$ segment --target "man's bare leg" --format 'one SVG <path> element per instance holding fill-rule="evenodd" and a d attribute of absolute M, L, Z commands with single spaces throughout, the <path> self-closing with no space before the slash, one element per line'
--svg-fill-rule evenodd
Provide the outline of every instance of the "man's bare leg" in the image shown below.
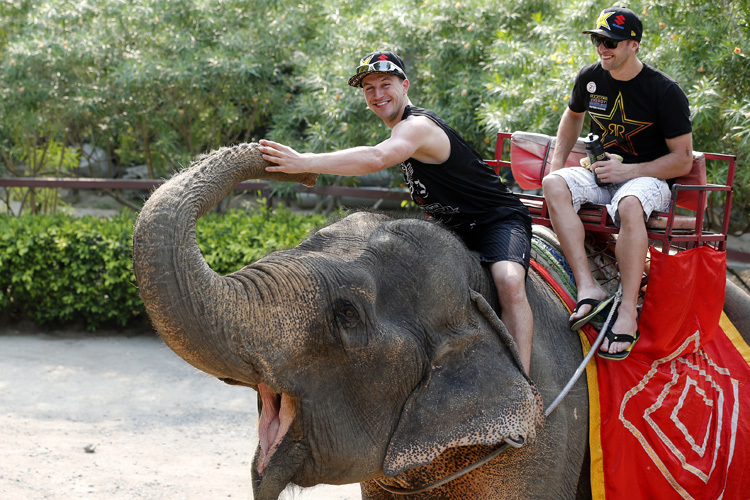
<path fill-rule="evenodd" d="M 533 316 L 527 297 L 525 284 L 526 276 L 526 270 L 520 263 L 505 261 L 490 264 L 490 271 L 497 290 L 499 302 L 502 310 L 501 319 L 515 341 L 524 370 L 528 375 L 530 366 L 533 337 Z"/>
<path fill-rule="evenodd" d="M 547 200 L 550 217 L 555 233 L 559 240 L 566 258 L 573 272 L 577 287 L 577 302 L 587 298 L 602 300 L 608 296 L 607 292 L 603 289 L 593 277 L 589 266 L 584 244 L 585 232 L 583 225 L 578 215 L 573 208 L 572 196 L 565 180 L 558 176 L 546 176 L 543 181 L 544 195 Z M 574 321 L 584 316 L 591 310 L 592 306 L 588 305 L 582 305 L 578 312 L 571 315 L 570 320 Z"/>
<path fill-rule="evenodd" d="M 626 196 L 620 202 L 618 207 L 621 223 L 620 230 L 616 245 L 615 252 L 620 273 L 622 288 L 622 301 L 618 308 L 618 315 L 617 319 L 610 329 L 612 333 L 623 335 L 630 335 L 634 336 L 637 329 L 637 301 L 644 269 L 646 256 L 648 249 L 648 241 L 643 210 L 639 200 L 633 196 Z M 611 346 L 606 338 L 599 350 L 615 354 L 628 348 L 630 344 L 626 342 L 614 342 Z"/>

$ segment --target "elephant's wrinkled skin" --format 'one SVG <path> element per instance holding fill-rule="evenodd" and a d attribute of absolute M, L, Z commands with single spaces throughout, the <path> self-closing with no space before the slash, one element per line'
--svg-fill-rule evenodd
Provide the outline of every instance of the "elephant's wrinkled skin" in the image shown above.
<path fill-rule="evenodd" d="M 141 294 L 153 323 L 165 342 L 190 364 L 229 383 L 244 385 L 258 390 L 262 405 L 259 446 L 253 464 L 254 499 L 276 499 L 290 482 L 301 486 L 361 482 L 364 499 L 418 498 L 423 499 L 567 499 L 588 497 L 587 434 L 588 400 L 584 379 L 545 422 L 541 407 L 554 399 L 582 359 L 579 341 L 567 328 L 567 311 L 534 271 L 529 274 L 528 293 L 536 321 L 530 382 L 524 374 L 511 338 L 483 297 L 496 304 L 490 278 L 474 256 L 451 233 L 433 224 L 416 220 L 393 220 L 378 214 L 356 213 L 322 230 L 292 250 L 274 253 L 224 278 L 209 270 L 195 243 L 194 222 L 242 179 L 274 177 L 311 184 L 315 179 L 267 174 L 253 144 L 214 151 L 162 186 L 146 203 L 134 231 L 134 266 Z M 375 484 L 376 477 L 390 485 L 418 487 L 439 479 L 487 454 L 507 436 L 527 440 L 522 449 L 509 451 L 482 467 L 431 492 L 420 495 L 394 496 Z"/>

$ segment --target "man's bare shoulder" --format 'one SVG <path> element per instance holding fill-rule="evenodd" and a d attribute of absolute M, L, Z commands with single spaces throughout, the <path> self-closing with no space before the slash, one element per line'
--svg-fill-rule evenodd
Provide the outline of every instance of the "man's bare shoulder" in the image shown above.
<path fill-rule="evenodd" d="M 432 120 L 426 116 L 418 115 L 411 115 L 401 121 L 392 129 L 395 134 L 402 134 L 412 136 L 416 136 L 427 137 L 439 135 L 445 135 L 444 130 Z"/>
<path fill-rule="evenodd" d="M 411 114 L 406 119 L 401 121 L 400 124 L 407 124 L 411 127 L 431 127 L 440 128 L 433 120 L 428 117 L 424 115 L 417 115 Z"/>
<path fill-rule="evenodd" d="M 416 159 L 425 163 L 441 163 L 447 160 L 450 153 L 450 142 L 445 131 L 432 120 L 426 116 L 412 115 L 401 121 L 400 123 L 392 129 L 392 137 L 407 140 L 417 148 L 411 156 Z"/>

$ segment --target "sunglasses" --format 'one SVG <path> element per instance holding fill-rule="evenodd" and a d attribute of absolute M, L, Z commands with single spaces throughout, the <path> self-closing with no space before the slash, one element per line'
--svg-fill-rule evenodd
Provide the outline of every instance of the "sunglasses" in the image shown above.
<path fill-rule="evenodd" d="M 372 63 L 360 65 L 356 70 L 356 75 L 364 72 L 397 72 L 406 77 L 405 73 L 399 66 L 394 63 L 390 61 L 377 61 Z"/>
<path fill-rule="evenodd" d="M 605 48 L 610 49 L 616 49 L 621 40 L 616 40 L 591 34 L 591 41 L 595 47 L 599 47 L 599 45 L 604 45 Z"/>

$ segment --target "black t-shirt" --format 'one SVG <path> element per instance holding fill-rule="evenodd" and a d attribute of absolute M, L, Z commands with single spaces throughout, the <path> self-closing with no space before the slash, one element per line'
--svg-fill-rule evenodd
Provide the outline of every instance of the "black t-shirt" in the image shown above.
<path fill-rule="evenodd" d="M 432 111 L 412 106 L 407 106 L 402 117 L 403 120 L 412 115 L 428 117 L 444 130 L 450 140 L 450 155 L 447 161 L 441 164 L 426 164 L 411 158 L 401 164 L 405 182 L 409 189 L 412 199 L 426 214 L 455 229 L 467 229 L 476 224 L 492 223 L 512 217 L 530 218 L 528 210 L 507 187 L 493 169 L 482 160 L 480 156 L 463 138 Z"/>
<path fill-rule="evenodd" d="M 641 163 L 654 160 L 669 153 L 665 140 L 692 132 L 688 99 L 675 81 L 665 74 L 644 64 L 640 74 L 628 81 L 617 81 L 597 62 L 582 69 L 577 75 L 568 108 L 577 113 L 588 111 L 591 118 L 590 132 L 600 136 L 606 152 L 622 155 L 624 163 Z"/>

